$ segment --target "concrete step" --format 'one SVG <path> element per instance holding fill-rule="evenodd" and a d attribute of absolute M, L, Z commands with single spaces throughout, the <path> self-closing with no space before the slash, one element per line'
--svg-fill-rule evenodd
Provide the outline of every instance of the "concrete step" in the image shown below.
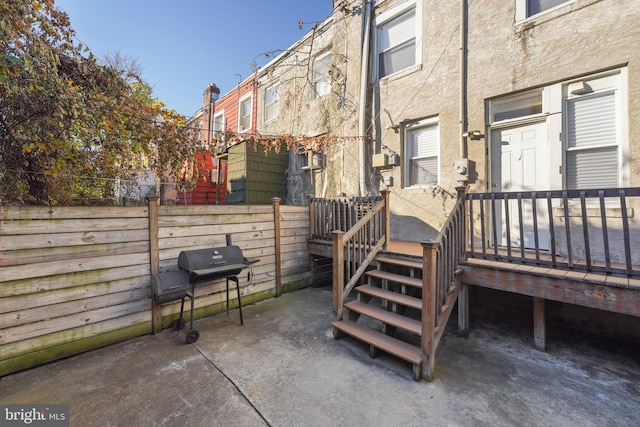
<path fill-rule="evenodd" d="M 420 348 L 414 346 L 367 327 L 346 319 L 335 321 L 331 324 L 335 329 L 388 353 L 411 363 L 415 366 L 420 366 L 421 362 L 421 352 Z"/>
<path fill-rule="evenodd" d="M 366 276 L 380 279 L 385 280 L 403 285 L 406 285 L 422 289 L 422 279 L 414 278 L 403 275 L 377 270 L 370 270 L 365 273 Z"/>
<path fill-rule="evenodd" d="M 343 305 L 349 310 L 369 317 L 380 321 L 385 324 L 393 326 L 404 330 L 419 336 L 421 336 L 422 328 L 421 322 L 381 308 L 358 301 L 351 301 Z"/>
<path fill-rule="evenodd" d="M 422 310 L 422 301 L 421 299 L 398 293 L 382 289 L 378 287 L 367 285 L 362 285 L 355 288 L 357 292 L 364 294 L 394 303 L 419 310 Z"/>

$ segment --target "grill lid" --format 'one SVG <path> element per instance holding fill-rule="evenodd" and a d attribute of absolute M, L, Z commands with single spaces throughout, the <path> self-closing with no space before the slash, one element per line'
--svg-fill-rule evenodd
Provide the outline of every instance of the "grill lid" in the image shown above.
<path fill-rule="evenodd" d="M 190 280 L 204 280 L 232 276 L 239 274 L 243 269 L 258 261 L 244 258 L 242 251 L 238 246 L 233 245 L 221 247 L 184 251 L 180 252 L 178 259 L 178 265 L 179 269 L 189 272 Z"/>

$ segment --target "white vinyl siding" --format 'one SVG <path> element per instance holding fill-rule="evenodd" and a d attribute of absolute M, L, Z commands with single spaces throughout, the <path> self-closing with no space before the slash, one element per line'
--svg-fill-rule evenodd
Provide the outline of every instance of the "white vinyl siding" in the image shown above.
<path fill-rule="evenodd" d="M 264 111 L 264 122 L 272 120 L 278 117 L 279 111 L 279 96 L 280 84 L 278 83 L 273 85 L 265 90 Z"/>
<path fill-rule="evenodd" d="M 618 132 L 616 124 L 616 94 L 614 90 L 602 93 L 593 94 L 566 100 L 566 185 L 568 189 L 607 188 L 619 186 L 619 161 Z"/>
<path fill-rule="evenodd" d="M 406 126 L 405 131 L 405 187 L 434 186 L 439 185 L 439 128 L 437 120 L 432 119 L 414 123 Z"/>
<path fill-rule="evenodd" d="M 377 77 L 382 78 L 410 67 L 417 63 L 416 46 L 416 9 L 412 8 L 398 16 L 391 19 L 377 26 L 376 41 L 377 39 L 377 58 L 378 70 Z"/>

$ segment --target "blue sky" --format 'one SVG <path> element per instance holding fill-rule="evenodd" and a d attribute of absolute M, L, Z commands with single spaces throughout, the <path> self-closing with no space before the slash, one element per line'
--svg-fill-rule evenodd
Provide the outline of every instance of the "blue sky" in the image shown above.
<path fill-rule="evenodd" d="M 96 57 L 103 58 L 108 53 L 118 52 L 137 59 L 142 66 L 144 79 L 153 87 L 154 96 L 183 115 L 190 116 L 202 106 L 202 93 L 209 83 L 217 83 L 222 95 L 233 89 L 238 82 L 252 74 L 251 64 L 254 60 L 261 66 L 270 60 L 261 55 L 266 52 L 288 48 L 310 31 L 312 24 L 329 16 L 332 8 L 332 0 L 55 0 L 56 7 L 67 12 L 78 40 L 87 46 Z M 301 31 L 298 24 L 299 19 L 306 23 Z"/>

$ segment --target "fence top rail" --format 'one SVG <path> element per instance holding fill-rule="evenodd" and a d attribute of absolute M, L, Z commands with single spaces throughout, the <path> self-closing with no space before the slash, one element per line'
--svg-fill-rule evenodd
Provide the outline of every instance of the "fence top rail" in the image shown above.
<path fill-rule="evenodd" d="M 598 198 L 602 193 L 603 197 L 620 197 L 622 193 L 626 197 L 640 196 L 640 187 L 630 187 L 628 188 L 616 188 L 596 189 L 574 190 L 545 190 L 518 192 L 500 192 L 478 193 L 468 193 L 466 196 L 467 200 L 485 200 L 493 198 L 500 199 L 505 199 L 530 198 L 534 197 L 539 198 L 545 198 L 549 197 L 553 199 L 560 198 L 579 198 L 583 196 L 587 197 Z"/>

